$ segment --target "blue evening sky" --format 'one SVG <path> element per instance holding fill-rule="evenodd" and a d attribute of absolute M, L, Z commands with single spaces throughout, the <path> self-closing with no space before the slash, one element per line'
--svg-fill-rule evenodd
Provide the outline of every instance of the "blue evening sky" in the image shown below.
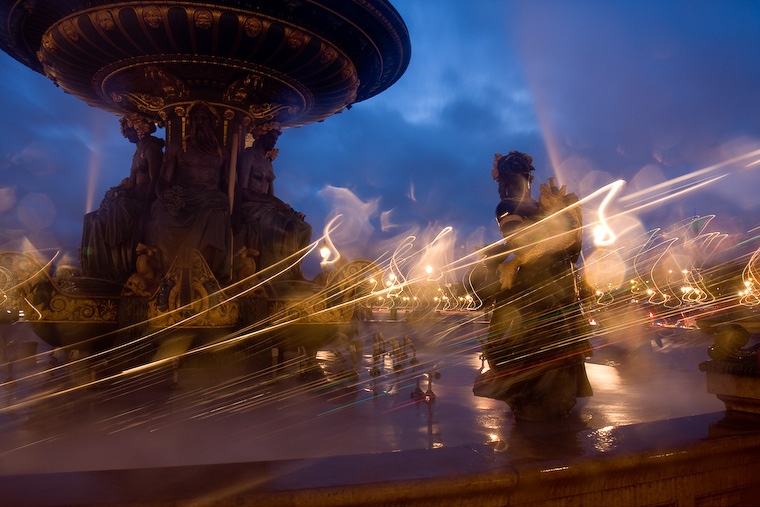
<path fill-rule="evenodd" d="M 412 47 L 411 64 L 402 78 L 387 91 L 323 122 L 283 132 L 277 147 L 275 194 L 306 215 L 317 239 L 331 215 L 340 211 L 348 218 L 332 239 L 350 257 L 377 255 L 411 232 L 423 238 L 451 225 L 457 253 L 467 253 L 499 237 L 492 214 L 499 198 L 490 173 L 494 153 L 521 150 L 534 156 L 537 183 L 553 176 L 581 197 L 619 178 L 628 183 L 607 208 L 607 214 L 628 213 L 615 226 L 640 230 L 663 227 L 694 215 L 716 214 L 712 227 L 730 234 L 743 233 L 760 224 L 760 155 L 748 155 L 760 149 L 760 3 L 747 1 L 605 1 L 399 0 L 392 2 L 408 25 Z M 30 244 L 38 248 L 60 248 L 76 260 L 83 214 L 97 207 L 106 190 L 128 175 L 133 146 L 121 136 L 117 116 L 92 109 L 2 52 L 0 68 L 0 250 Z M 600 197 L 584 206 L 584 220 L 593 224 Z M 703 187 L 667 201 L 659 198 L 708 181 Z"/>

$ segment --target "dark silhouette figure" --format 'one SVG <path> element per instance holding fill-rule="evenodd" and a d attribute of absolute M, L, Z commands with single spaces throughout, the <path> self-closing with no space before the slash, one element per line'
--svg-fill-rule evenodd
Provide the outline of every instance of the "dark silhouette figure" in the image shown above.
<path fill-rule="evenodd" d="M 279 130 L 270 130 L 258 136 L 252 146 L 245 150 L 242 162 L 238 168 L 239 211 L 234 236 L 236 248 L 245 248 L 257 252 L 257 266 L 260 271 L 279 263 L 307 246 L 311 240 L 311 227 L 304 219 L 304 215 L 293 210 L 290 206 L 274 196 L 273 183 L 275 178 L 272 162 L 277 153 L 274 147 L 280 134 Z M 304 280 L 299 265 L 294 258 L 273 269 L 271 275 L 286 270 L 278 279 L 283 280 Z M 288 269 L 288 263 L 294 264 Z"/>
<path fill-rule="evenodd" d="M 517 419 L 536 420 L 558 419 L 566 416 L 575 405 L 577 397 L 590 396 L 592 392 L 585 371 L 584 361 L 591 352 L 586 325 L 578 304 L 578 281 L 573 267 L 581 251 L 581 211 L 575 194 L 566 195 L 566 187 L 557 188 L 553 179 L 541 186 L 541 195 L 538 202 L 531 197 L 532 158 L 514 150 L 505 157 L 497 155 L 492 174 L 498 183 L 501 200 L 495 212 L 504 243 L 486 253 L 482 270 L 482 293 L 494 301 L 494 310 L 488 334 L 483 344 L 483 350 L 489 369 L 479 374 L 473 389 L 474 394 L 506 401 Z"/>
<path fill-rule="evenodd" d="M 156 129 L 155 124 L 137 116 L 120 118 L 122 134 L 136 146 L 129 177 L 124 179 L 121 184 L 108 190 L 98 209 L 85 215 L 80 255 L 82 270 L 85 276 L 116 281 L 124 281 L 135 271 L 136 247 L 141 242 L 151 203 L 154 197 L 154 186 L 159 174 L 162 163 L 164 141 L 151 135 Z"/>

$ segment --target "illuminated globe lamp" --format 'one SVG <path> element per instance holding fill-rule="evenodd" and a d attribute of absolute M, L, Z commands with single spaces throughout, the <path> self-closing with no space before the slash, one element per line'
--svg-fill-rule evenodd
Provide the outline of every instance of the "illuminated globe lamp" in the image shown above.
<path fill-rule="evenodd" d="M 332 250 L 324 241 L 320 248 L 319 253 L 322 260 L 321 260 L 320 264 L 323 270 L 326 270 L 331 263 L 329 259 L 332 254 Z"/>
<path fill-rule="evenodd" d="M 128 118 L 138 117 L 165 128 L 165 152 L 179 152 L 188 133 L 189 113 L 195 104 L 206 103 L 215 117 L 214 135 L 229 155 L 229 195 L 232 201 L 237 162 L 241 160 L 247 134 L 275 128 L 281 130 L 319 122 L 387 89 L 402 76 L 410 60 L 410 39 L 402 18 L 387 0 L 263 0 L 154 2 L 141 0 L 0 1 L 0 48 L 27 67 L 48 77 L 65 92 L 94 107 Z M 139 307 L 126 312 L 118 291 L 121 285 L 108 280 L 69 282 L 81 285 L 73 295 L 22 254 L 0 258 L 0 266 L 11 275 L 5 288 L 24 286 L 30 301 L 45 300 L 43 313 L 34 318 L 47 326 L 45 341 L 57 346 L 66 344 L 62 334 L 81 342 L 94 335 L 103 336 L 123 326 L 125 313 L 133 313 L 128 322 L 154 317 Z M 207 321 L 192 320 L 199 326 L 238 326 L 236 303 L 228 304 L 195 295 L 194 290 L 207 282 L 195 279 L 185 287 L 177 287 L 176 306 L 186 309 L 184 314 L 158 316 L 182 321 L 195 315 L 213 316 Z M 166 326 L 174 323 L 164 319 L 151 321 Z M 23 308 L 31 316 L 33 308 Z M 90 324 L 88 332 L 80 324 Z M 103 342 L 96 349 L 109 346 Z"/>

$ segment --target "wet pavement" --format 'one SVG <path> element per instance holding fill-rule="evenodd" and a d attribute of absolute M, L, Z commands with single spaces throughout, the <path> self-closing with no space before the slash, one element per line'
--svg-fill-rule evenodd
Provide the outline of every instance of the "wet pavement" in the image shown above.
<path fill-rule="evenodd" d="M 166 367 L 141 370 L 87 387 L 87 370 L 61 369 L 54 377 L 44 372 L 48 355 L 42 344 L 36 361 L 17 367 L 15 390 L 7 382 L 2 389 L 6 408 L 0 414 L 0 475 L 258 462 L 488 445 L 497 450 L 538 434 L 541 445 L 524 446 L 515 460 L 536 460 L 577 453 L 575 435 L 597 429 L 596 445 L 604 447 L 604 432 L 615 427 L 723 411 L 725 407 L 714 395 L 706 394 L 704 374 L 697 369 L 713 339 L 697 330 L 634 328 L 591 340 L 597 349 L 586 368 L 595 396 L 579 400 L 568 419 L 549 423 L 516 425 L 505 403 L 472 395 L 472 382 L 481 367 L 479 337 L 485 334 L 486 326 L 481 314 L 450 314 L 433 323 L 374 321 L 360 323 L 361 359 L 357 379 L 345 375 L 352 351 L 344 344 L 319 352 L 320 376 L 301 377 L 301 361 L 295 351 L 287 351 L 278 369 L 252 367 L 244 352 L 223 350 L 181 361 L 175 388 L 171 371 Z M 386 352 L 378 364 L 373 363 L 373 334 L 381 332 L 386 342 Z M 405 332 L 417 350 L 407 347 L 405 359 L 390 353 L 395 338 L 401 344 Z M 418 387 L 428 398 L 413 395 Z M 378 367 L 380 374 L 372 377 L 371 368 Z"/>

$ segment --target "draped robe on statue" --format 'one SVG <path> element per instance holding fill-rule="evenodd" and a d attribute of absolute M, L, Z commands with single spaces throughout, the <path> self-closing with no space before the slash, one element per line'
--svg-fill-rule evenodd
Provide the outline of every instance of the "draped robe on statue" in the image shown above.
<path fill-rule="evenodd" d="M 311 227 L 304 219 L 304 215 L 293 210 L 290 206 L 274 196 L 273 185 L 275 178 L 272 162 L 278 151 L 273 148 L 280 134 L 278 130 L 270 130 L 259 135 L 250 148 L 246 149 L 238 170 L 240 188 L 235 231 L 235 249 L 245 248 L 256 252 L 258 270 L 273 267 L 265 273 L 267 278 L 283 271 L 276 279 L 281 280 L 303 280 L 299 259 L 292 255 L 308 246 L 311 240 Z"/>
<path fill-rule="evenodd" d="M 528 257 L 515 273 L 511 286 L 496 293 L 495 307 L 483 353 L 491 368 L 476 379 L 473 391 L 477 395 L 503 400 L 508 404 L 517 418 L 531 420 L 554 419 L 564 417 L 576 403 L 576 398 L 591 396 L 592 392 L 585 370 L 585 358 L 592 352 L 587 338 L 588 329 L 578 306 L 577 283 L 573 264 L 579 251 L 579 244 L 571 244 L 567 249 L 539 243 L 531 248 L 542 251 L 531 253 L 529 246 L 524 253 Z M 571 219 L 560 215 L 553 220 L 562 232 L 572 230 Z M 548 238 L 558 231 L 550 226 L 543 235 Z"/>
<path fill-rule="evenodd" d="M 102 201 L 98 210 L 88 213 L 84 218 L 81 253 L 80 252 L 83 275 L 116 281 L 124 281 L 134 269 L 135 259 L 135 249 L 139 241 L 140 225 L 139 214 L 144 201 L 134 198 L 125 184 L 110 188 Z"/>
<path fill-rule="evenodd" d="M 162 200 L 155 201 L 152 208 L 152 221 L 149 229 L 148 244 L 157 246 L 160 250 L 167 268 L 180 255 L 187 255 L 195 249 L 201 252 L 217 278 L 222 279 L 229 276 L 231 271 L 231 228 L 229 199 L 218 184 L 214 186 L 198 184 L 187 176 L 206 173 L 210 173 L 219 179 L 225 159 L 221 152 L 212 152 L 195 149 L 188 143 L 187 150 L 180 150 L 175 154 L 177 167 L 176 176 L 172 181 L 173 185 L 164 191 Z"/>
<path fill-rule="evenodd" d="M 135 269 L 136 247 L 142 240 L 149 203 L 152 198 L 149 171 L 149 164 L 160 166 L 162 155 L 163 141 L 152 136 L 146 137 L 138 141 L 136 152 L 133 157 L 132 174 L 130 178 L 106 192 L 98 210 L 88 213 L 84 219 L 80 258 L 83 274 L 87 276 L 115 281 L 125 281 Z"/>
<path fill-rule="evenodd" d="M 246 247 L 259 252 L 257 263 L 260 270 L 274 265 L 309 245 L 312 231 L 311 227 L 297 212 L 277 198 L 271 195 L 245 191 L 243 195 L 243 201 L 240 207 L 240 222 L 235 239 L 236 248 Z M 302 279 L 300 265 L 296 264 L 285 271 L 282 279 Z M 274 274 L 286 268 L 288 264 L 284 264 L 274 270 Z M 294 263 L 297 259 L 292 259 L 289 263 Z"/>
<path fill-rule="evenodd" d="M 505 243 L 492 251 L 484 261 L 483 284 L 480 293 L 494 300 L 494 310 L 486 339 L 483 343 L 483 355 L 489 367 L 478 375 L 473 386 L 473 394 L 505 401 L 518 420 L 550 420 L 565 417 L 575 405 L 577 397 L 592 396 L 592 390 L 585 371 L 585 359 L 593 353 L 588 338 L 588 323 L 583 317 L 579 303 L 579 284 L 574 266 L 580 254 L 582 242 L 581 227 L 583 218 L 576 194 L 565 195 L 566 187 L 556 188 L 553 179 L 541 187 L 541 196 L 538 203 L 530 197 L 532 158 L 518 152 L 511 152 L 507 158 L 497 154 L 493 176 L 500 184 L 501 201 L 496 214 Z"/>

